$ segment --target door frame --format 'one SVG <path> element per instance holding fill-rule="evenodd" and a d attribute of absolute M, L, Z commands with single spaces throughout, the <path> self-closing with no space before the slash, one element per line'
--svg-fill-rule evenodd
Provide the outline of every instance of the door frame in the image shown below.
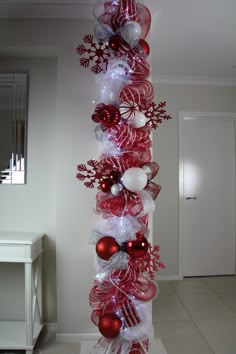
<path fill-rule="evenodd" d="M 179 141 L 179 236 L 178 234 L 179 239 L 178 260 L 178 276 L 183 279 L 184 274 L 183 263 L 183 250 L 184 236 L 183 232 L 184 226 L 184 173 L 183 166 L 184 156 L 183 135 L 184 137 L 183 129 L 183 125 L 185 120 L 208 119 L 219 119 L 230 120 L 234 121 L 234 125 L 235 147 L 236 145 L 236 128 L 235 130 L 236 122 L 235 124 L 236 118 L 236 113 L 215 112 L 211 112 L 180 111 L 178 114 L 178 131 L 179 137 L 178 135 Z M 235 152 L 235 159 L 236 157 L 236 150 Z M 235 197 L 235 203 L 236 201 L 236 195 Z M 236 249 L 235 254 L 236 256 Z M 235 271 L 236 274 L 236 268 Z"/>

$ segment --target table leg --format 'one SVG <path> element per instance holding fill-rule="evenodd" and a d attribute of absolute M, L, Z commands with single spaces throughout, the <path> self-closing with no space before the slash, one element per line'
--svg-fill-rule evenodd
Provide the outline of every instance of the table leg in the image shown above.
<path fill-rule="evenodd" d="M 33 342 L 33 324 L 32 303 L 32 263 L 25 263 L 25 311 L 26 331 L 26 342 L 27 346 L 32 346 Z M 27 349 L 26 354 L 32 354 L 32 350 L 28 350 Z"/>

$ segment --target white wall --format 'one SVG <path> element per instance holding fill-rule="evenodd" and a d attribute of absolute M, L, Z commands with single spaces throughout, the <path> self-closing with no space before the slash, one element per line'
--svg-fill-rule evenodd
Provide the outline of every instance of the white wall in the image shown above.
<path fill-rule="evenodd" d="M 160 244 L 160 252 L 162 259 L 166 265 L 166 269 L 160 271 L 158 275 L 165 276 L 174 276 L 178 274 L 178 172 L 178 120 L 177 115 L 179 111 L 225 112 L 236 112 L 236 87 L 205 86 L 162 84 L 155 85 L 156 98 L 156 102 L 167 101 L 167 112 L 172 116 L 172 120 L 164 121 L 159 127 L 156 133 L 153 134 L 154 156 L 154 160 L 160 164 L 160 170 L 158 174 L 158 180 L 162 187 L 162 190 L 157 200 L 157 206 L 154 217 L 154 243 Z"/>
<path fill-rule="evenodd" d="M 93 21 L 56 21 L 39 20 L 29 21 L 0 21 L 0 50 L 13 53 L 21 53 L 43 55 L 54 52 L 57 56 L 57 64 L 56 144 L 53 152 L 48 152 L 44 144 L 50 134 L 54 137 L 55 130 L 42 132 L 41 137 L 32 134 L 29 128 L 29 138 L 32 143 L 32 152 L 29 148 L 29 162 L 28 166 L 35 178 L 35 186 L 40 186 L 40 182 L 50 179 L 55 193 L 44 187 L 29 194 L 25 192 L 31 185 L 23 186 L 19 191 L 19 199 L 24 200 L 25 206 L 21 211 L 17 206 L 20 202 L 14 200 L 16 188 L 12 187 L 7 190 L 1 190 L 1 196 L 15 204 L 14 213 L 10 212 L 10 202 L 7 210 L 3 209 L 8 221 L 0 224 L 2 229 L 35 229 L 49 233 L 47 222 L 55 226 L 57 269 L 57 309 L 58 333 L 76 333 L 81 334 L 95 332 L 96 328 L 92 324 L 90 320 L 91 311 L 88 304 L 88 293 L 93 283 L 95 273 L 93 263 L 93 248 L 87 244 L 96 218 L 93 212 L 93 208 L 95 197 L 95 191 L 86 190 L 82 183 L 75 179 L 77 163 L 86 162 L 89 158 L 98 158 L 98 145 L 94 136 L 94 130 L 95 126 L 90 117 L 94 109 L 92 102 L 96 96 L 97 92 L 94 85 L 94 75 L 79 67 L 79 58 L 76 54 L 76 47 L 82 40 L 84 35 L 93 32 Z M 48 169 L 37 169 L 35 164 L 30 164 L 30 154 L 38 155 L 43 148 L 43 159 L 49 159 L 51 164 Z M 55 322 L 54 312 L 55 292 L 48 289 L 46 295 L 51 306 L 48 310 L 47 322 Z M 31 105 L 40 105 L 40 97 L 45 94 L 44 87 L 51 84 L 50 76 L 45 78 L 44 83 L 37 95 L 36 99 Z M 35 124 L 36 129 L 43 129 L 40 115 L 30 124 Z M 53 265 L 54 260 L 47 259 L 45 271 Z M 53 285 L 55 281 L 54 274 L 51 274 Z M 9 223 L 13 214 L 13 224 Z"/>
<path fill-rule="evenodd" d="M 29 169 L 35 182 L 34 186 L 27 185 L 18 190 L 11 186 L 6 190 L 0 189 L 0 199 L 9 200 L 8 209 L 1 210 L 1 228 L 10 229 L 38 229 L 55 236 L 57 265 L 57 308 L 58 334 L 67 334 L 76 333 L 81 335 L 97 331 L 90 321 L 91 311 L 88 304 L 88 294 L 93 283 L 95 273 L 93 264 L 94 250 L 88 242 L 96 217 L 93 208 L 96 190 L 86 190 L 81 182 L 76 180 L 76 164 L 98 157 L 98 146 L 93 133 L 95 126 L 90 118 L 94 108 L 92 102 L 97 95 L 97 90 L 94 84 L 94 75 L 79 66 L 79 58 L 75 52 L 76 46 L 81 43 L 84 35 L 93 32 L 93 21 L 46 20 L 22 21 L 24 20 L 0 21 L 0 49 L 43 55 L 54 52 L 57 56 L 57 84 L 56 123 L 45 123 L 46 117 L 38 115 L 32 123 L 35 131 L 40 130 L 42 134 L 31 134 L 32 124 L 29 133 L 29 140 L 32 147 L 29 157 L 43 155 L 39 151 L 44 150 L 43 159 L 47 160 L 47 169 L 39 169 L 29 161 Z M 162 187 L 162 191 L 157 201 L 158 206 L 155 216 L 154 232 L 157 241 L 161 246 L 161 255 L 168 268 L 159 274 L 177 275 L 178 233 L 178 145 L 177 112 L 181 110 L 216 111 L 235 111 L 235 89 L 230 88 L 159 85 L 155 88 L 157 93 L 156 101 L 168 100 L 168 113 L 173 116 L 173 120 L 160 125 L 158 133 L 154 133 L 154 160 L 160 164 L 159 180 Z M 53 286 L 46 289 L 46 297 L 48 302 L 47 321 L 55 322 L 55 278 L 52 269 L 55 258 L 51 252 L 52 258 L 47 257 L 45 271 L 50 273 L 47 283 L 52 282 Z M 44 82 L 31 105 L 43 110 L 43 105 L 40 101 L 42 95 L 46 95 L 45 87 L 55 83 L 49 75 L 43 80 Z M 16 190 L 18 195 L 24 202 L 24 208 L 19 208 L 20 202 L 15 200 Z M 56 131 L 56 145 L 50 144 Z M 45 141 L 51 146 L 50 153 L 45 146 Z M 14 203 L 14 213 L 10 212 L 10 205 Z M 26 193 L 28 187 L 31 194 Z M 39 190 L 34 189 L 37 185 Z"/>
<path fill-rule="evenodd" d="M 44 244 L 45 251 L 44 254 L 45 265 L 44 278 L 44 289 L 46 290 L 44 298 L 44 316 L 45 320 L 56 321 L 56 309 L 55 302 L 56 290 L 55 239 L 55 209 L 56 205 L 55 192 L 55 149 L 56 87 L 57 63 L 55 58 L 32 58 L 0 57 L 0 72 L 25 72 L 29 74 L 29 96 L 28 119 L 27 160 L 28 165 L 26 185 L 0 185 L 0 230 L 7 230 L 30 231 L 44 231 L 47 235 Z M 7 268 L 5 264 L 4 271 L 5 277 L 1 276 L 2 284 L 6 284 L 6 277 L 11 278 L 13 273 L 22 276 L 23 268 L 15 265 L 11 265 L 11 273 L 6 273 Z M 24 310 L 22 306 L 11 306 L 11 313 L 8 314 L 10 318 L 14 316 L 21 319 L 24 314 Z M 11 292 L 12 304 L 23 304 L 24 296 L 21 296 L 22 292 Z M 7 301 L 7 288 L 0 286 L 0 299 L 4 297 Z M 5 302 L 2 302 L 0 309 L 0 318 L 6 317 L 7 313 L 2 317 L 1 310 L 6 312 Z"/>

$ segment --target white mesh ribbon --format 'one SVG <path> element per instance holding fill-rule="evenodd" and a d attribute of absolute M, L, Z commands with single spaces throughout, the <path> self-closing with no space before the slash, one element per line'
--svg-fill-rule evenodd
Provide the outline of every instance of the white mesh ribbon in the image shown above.
<path fill-rule="evenodd" d="M 106 72 L 98 75 L 97 80 L 101 88 L 100 93 L 100 102 L 103 102 L 105 104 L 114 104 L 117 102 L 117 98 L 120 92 L 124 85 L 128 82 L 127 73 L 131 70 L 126 60 L 122 59 L 117 60 L 110 60 Z"/>
<path fill-rule="evenodd" d="M 135 326 L 126 328 L 120 331 L 120 336 L 126 340 L 139 341 L 139 340 L 143 341 L 147 338 L 153 337 L 154 333 L 153 332 L 152 320 L 151 311 L 148 305 L 136 302 L 136 310 L 138 314 L 141 321 L 136 325 Z"/>
<path fill-rule="evenodd" d="M 121 354 L 130 353 L 130 351 L 132 347 L 132 342 L 130 341 L 123 340 L 121 336 L 119 336 L 114 339 L 110 340 L 103 337 L 101 338 L 95 346 L 90 353 L 93 354 Z"/>
<path fill-rule="evenodd" d="M 136 238 L 136 233 L 143 233 L 143 234 L 147 232 L 147 227 L 134 217 L 129 215 L 122 217 L 118 217 L 114 216 L 109 218 L 99 220 L 94 228 L 92 236 L 89 243 L 95 244 L 103 235 L 108 235 L 114 237 L 118 243 L 122 243 Z"/>

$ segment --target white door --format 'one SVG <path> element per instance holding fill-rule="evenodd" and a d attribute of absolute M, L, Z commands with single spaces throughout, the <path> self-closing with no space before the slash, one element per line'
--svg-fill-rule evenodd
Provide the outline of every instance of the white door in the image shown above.
<path fill-rule="evenodd" d="M 196 276 L 235 274 L 235 126 L 235 120 L 222 117 L 184 116 L 180 120 L 180 150 L 181 166 L 180 183 L 182 183 L 180 201 L 180 239 L 182 270 L 183 276 Z"/>

